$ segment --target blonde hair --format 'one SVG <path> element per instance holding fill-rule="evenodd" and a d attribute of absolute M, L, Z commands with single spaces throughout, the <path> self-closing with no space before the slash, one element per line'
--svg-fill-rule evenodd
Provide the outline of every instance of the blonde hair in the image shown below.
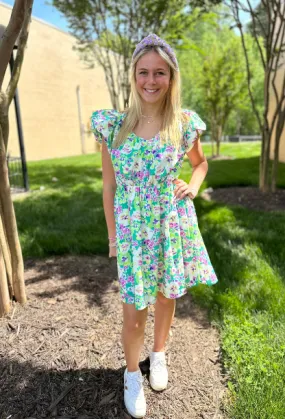
<path fill-rule="evenodd" d="M 172 61 L 162 48 L 155 46 L 151 47 L 147 46 L 136 56 L 132 63 L 130 78 L 131 89 L 130 100 L 130 105 L 128 109 L 126 109 L 126 115 L 119 131 L 114 141 L 113 146 L 115 148 L 119 147 L 126 139 L 129 134 L 132 133 L 142 114 L 141 99 L 136 87 L 136 79 L 135 75 L 137 61 L 144 55 L 151 51 L 156 51 L 169 66 L 170 70 L 170 85 L 165 97 L 162 109 L 163 116 L 161 129 L 160 130 L 160 139 L 161 143 L 169 143 L 178 148 L 181 143 L 182 137 L 181 124 L 186 124 L 187 116 L 181 112 L 180 73 L 176 70 Z"/>

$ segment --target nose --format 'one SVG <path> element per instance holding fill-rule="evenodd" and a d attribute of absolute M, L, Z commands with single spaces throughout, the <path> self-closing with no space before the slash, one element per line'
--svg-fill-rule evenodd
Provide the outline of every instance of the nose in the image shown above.
<path fill-rule="evenodd" d="M 149 72 L 148 79 L 148 83 L 153 84 L 155 84 L 155 78 L 154 74 L 150 73 Z"/>

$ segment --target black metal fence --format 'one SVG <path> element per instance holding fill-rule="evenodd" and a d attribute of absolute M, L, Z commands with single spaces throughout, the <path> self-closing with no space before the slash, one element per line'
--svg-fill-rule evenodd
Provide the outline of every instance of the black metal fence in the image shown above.
<path fill-rule="evenodd" d="M 11 189 L 11 191 L 15 193 L 18 192 L 24 192 L 25 190 L 23 174 L 21 157 L 12 157 L 8 156 L 7 159 L 9 178 Z"/>

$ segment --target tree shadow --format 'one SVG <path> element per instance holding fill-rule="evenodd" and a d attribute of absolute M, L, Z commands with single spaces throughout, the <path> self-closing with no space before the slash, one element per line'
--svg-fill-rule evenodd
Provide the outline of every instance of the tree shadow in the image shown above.
<path fill-rule="evenodd" d="M 101 307 L 106 294 L 110 293 L 119 294 L 119 288 L 116 282 L 117 278 L 117 263 L 116 258 L 109 258 L 102 256 L 69 256 L 62 257 L 54 257 L 42 260 L 28 260 L 25 262 L 26 274 L 26 281 L 28 295 L 43 299 L 56 299 L 59 301 L 66 299 L 70 292 L 78 292 L 85 295 L 90 306 L 96 305 Z"/>
<path fill-rule="evenodd" d="M 124 414 L 123 393 L 123 376 L 124 368 L 114 369 L 107 368 L 71 369 L 64 371 L 35 367 L 32 362 L 19 362 L 4 357 L 0 361 L 1 376 L 0 381 L 0 419 L 14 418 L 12 419 L 61 417 L 68 418 L 84 418 L 104 419 L 119 418 L 127 418 L 130 416 Z M 60 395 L 62 400 L 56 402 Z"/>

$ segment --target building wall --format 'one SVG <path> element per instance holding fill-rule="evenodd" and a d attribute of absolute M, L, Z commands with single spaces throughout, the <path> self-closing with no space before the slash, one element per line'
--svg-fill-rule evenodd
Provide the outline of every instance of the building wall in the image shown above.
<path fill-rule="evenodd" d="M 283 54 L 283 62 L 282 66 L 278 69 L 276 76 L 276 86 L 280 97 L 283 82 L 285 75 L 285 58 Z M 279 161 L 281 162 L 285 162 L 285 126 L 284 126 L 281 137 L 279 149 Z M 274 94 L 272 87 L 271 87 L 269 107 L 269 117 L 273 119 L 273 115 L 276 108 L 276 102 Z M 273 160 L 274 155 L 275 137 L 275 131 L 274 129 L 273 136 L 273 140 L 271 145 L 270 156 Z M 285 35 L 284 38 L 282 42 L 283 46 L 285 43 Z M 283 7 L 285 12 L 285 3 L 284 3 Z"/>
<path fill-rule="evenodd" d="M 279 161 L 281 162 L 285 162 L 285 126 L 284 126 L 281 137 L 279 149 Z M 280 93 L 282 86 L 283 80 L 285 76 L 285 60 L 283 66 L 279 69 L 276 78 L 276 83 L 277 89 Z M 275 100 L 273 91 L 272 91 L 270 96 L 269 113 L 269 117 L 273 119 L 273 115 L 276 108 L 276 102 Z M 274 130 L 273 135 L 273 140 L 271 146 L 271 157 L 272 159 L 274 155 L 275 137 L 275 131 L 277 130 Z"/>
<path fill-rule="evenodd" d="M 87 69 L 84 63 L 79 58 L 77 52 L 73 50 L 76 41 L 74 37 L 34 17 L 31 24 L 28 42 L 18 88 L 27 160 L 35 160 L 76 155 L 82 154 L 76 87 L 80 87 L 81 114 L 83 123 L 87 130 L 90 116 L 94 110 L 112 107 L 103 71 L 99 66 L 94 69 Z M 19 156 L 19 150 L 14 107 L 11 103 L 10 112 L 10 134 L 8 151 L 11 156 Z M 0 2 L 0 23 L 7 26 L 11 13 L 11 7 Z M 92 134 L 85 134 L 85 149 L 89 154 L 98 148 Z M 5 79 L 5 85 L 7 85 L 9 72 L 8 68 Z"/>

